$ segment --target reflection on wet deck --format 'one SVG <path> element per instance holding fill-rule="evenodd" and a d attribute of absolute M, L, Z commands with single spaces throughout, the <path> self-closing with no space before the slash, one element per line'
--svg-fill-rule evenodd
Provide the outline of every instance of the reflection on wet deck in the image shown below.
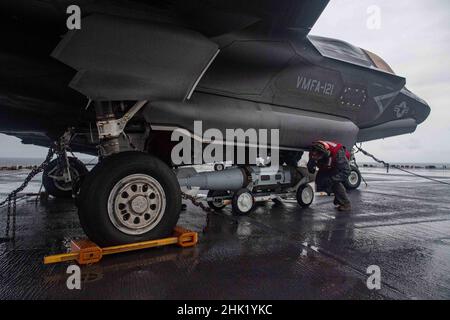
<path fill-rule="evenodd" d="M 99 299 L 135 298 L 140 299 L 303 299 L 323 299 L 450 298 L 450 187 L 403 175 L 384 175 L 377 173 L 365 174 L 369 186 L 351 193 L 354 210 L 351 214 L 341 214 L 333 209 L 332 198 L 319 196 L 310 208 L 302 209 L 293 202 L 287 202 L 282 205 L 267 203 L 259 206 L 249 217 L 235 217 L 228 208 L 219 214 L 208 214 L 190 205 L 181 215 L 180 224 L 199 233 L 200 243 L 194 248 L 165 247 L 105 257 L 99 264 L 82 267 L 82 290 L 66 289 L 67 263 L 44 266 L 42 262 L 43 255 L 60 252 L 66 249 L 71 238 L 83 236 L 73 204 L 69 201 L 50 200 L 46 203 L 25 202 L 19 205 L 17 238 L 16 243 L 0 243 L 0 299 L 26 298 Z M 371 291 L 366 288 L 366 270 L 369 265 L 378 265 L 381 269 L 382 290 Z M 1 217 L 0 230 L 4 230 L 5 219 Z"/>

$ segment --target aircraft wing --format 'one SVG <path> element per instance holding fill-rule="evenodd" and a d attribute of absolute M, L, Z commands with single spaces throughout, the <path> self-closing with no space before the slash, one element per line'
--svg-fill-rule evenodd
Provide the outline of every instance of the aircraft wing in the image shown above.
<path fill-rule="evenodd" d="M 30 143 L 41 144 L 48 143 L 33 136 L 27 138 L 17 133 L 60 131 L 68 120 L 67 125 L 75 125 L 75 118 L 65 113 L 76 115 L 86 106 L 87 99 L 106 100 L 166 99 L 180 101 L 188 99 L 202 76 L 216 56 L 218 49 L 213 37 L 238 31 L 256 24 L 264 25 L 259 32 L 272 32 L 295 29 L 306 35 L 312 27 L 326 6 L 329 0 L 113 0 L 1 0 L 0 5 L 0 35 L 4 45 L 0 51 L 0 58 L 10 62 L 0 72 L 0 115 L 7 114 L 12 120 L 7 123 L 0 121 L 0 132 L 8 132 Z M 68 15 L 65 11 L 69 5 L 78 5 L 81 9 L 83 25 L 81 30 L 67 32 L 66 22 Z"/>
<path fill-rule="evenodd" d="M 268 30 L 287 29 L 285 28 L 301 30 L 305 35 L 309 32 L 327 5 L 330 0 L 208 0 L 193 0 L 189 1 L 182 1 L 181 13 L 206 35 L 217 35 L 236 30 L 256 22 L 261 21 L 267 23 L 272 27 Z"/>
<path fill-rule="evenodd" d="M 95 14 L 85 17 L 81 29 L 67 34 L 52 53 L 53 57 L 78 71 L 69 86 L 93 100 L 157 100 L 166 99 L 182 101 L 189 98 L 202 76 L 213 61 L 218 52 L 218 46 L 205 35 L 214 30 L 218 32 L 218 26 L 222 26 L 221 32 L 231 31 L 223 28 L 243 28 L 249 21 L 260 22 L 266 26 L 265 32 L 274 32 L 278 30 L 295 29 L 307 34 L 328 2 L 321 0 L 249 0 L 245 1 L 229 0 L 211 0 L 207 1 L 192 0 L 188 1 L 177 1 L 171 11 L 182 17 L 176 26 L 154 21 L 144 21 L 123 17 Z M 183 23 L 191 26 L 195 31 L 182 27 Z"/>
<path fill-rule="evenodd" d="M 81 9 L 83 16 L 94 14 L 105 14 L 143 20 L 157 20 L 176 24 L 180 23 L 184 26 L 198 31 L 207 36 L 215 36 L 229 32 L 239 30 L 247 26 L 260 21 L 267 23 L 274 29 L 292 28 L 304 30 L 306 34 L 311 29 L 330 0 L 131 0 L 127 1 L 119 0 L 54 0 L 50 1 L 34 0 L 1 0 L 0 5 L 1 16 L 9 15 L 23 18 L 32 23 L 37 20 L 41 20 L 39 25 L 34 24 L 35 28 L 45 25 L 58 23 L 64 29 L 67 16 L 66 9 L 69 5 L 78 5 Z M 62 30 L 57 28 L 53 30 Z"/>

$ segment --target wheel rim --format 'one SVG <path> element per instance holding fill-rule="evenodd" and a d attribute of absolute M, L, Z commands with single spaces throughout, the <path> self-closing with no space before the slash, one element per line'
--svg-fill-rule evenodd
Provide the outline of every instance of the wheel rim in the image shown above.
<path fill-rule="evenodd" d="M 225 206 L 224 203 L 223 199 L 215 199 L 213 202 L 214 206 L 218 208 L 221 208 Z"/>
<path fill-rule="evenodd" d="M 135 235 L 146 233 L 157 226 L 164 214 L 166 206 L 166 198 L 164 190 L 159 182 L 152 177 L 144 174 L 134 174 L 125 177 L 115 184 L 109 195 L 108 202 L 108 214 L 111 221 L 117 229 L 126 234 Z"/>
<path fill-rule="evenodd" d="M 238 196 L 237 202 L 237 206 L 240 211 L 242 212 L 246 212 L 250 211 L 253 205 L 253 198 L 251 194 L 247 193 L 242 193 L 242 194 Z"/>
<path fill-rule="evenodd" d="M 208 197 L 210 197 L 214 198 L 213 200 L 208 203 L 215 208 L 216 208 L 220 209 L 225 207 L 227 205 L 225 204 L 224 203 L 224 199 L 218 199 L 214 197 L 220 197 L 229 195 L 229 193 L 227 192 L 219 192 L 216 191 L 208 193 Z"/>
<path fill-rule="evenodd" d="M 54 184 L 56 188 L 62 191 L 71 191 L 72 189 L 72 182 L 64 182 L 63 180 L 53 179 L 52 179 Z M 72 181 L 76 181 L 79 177 L 79 171 L 72 167 L 69 167 L 70 175 Z M 62 169 L 57 169 L 56 174 L 56 176 L 63 175 Z"/>
<path fill-rule="evenodd" d="M 311 187 L 309 186 L 308 186 L 304 188 L 301 193 L 301 197 L 302 201 L 304 204 L 308 204 L 312 202 L 313 198 L 313 191 Z"/>
<path fill-rule="evenodd" d="M 348 181 L 352 186 L 357 184 L 359 179 L 358 173 L 356 171 L 352 171 L 349 176 L 348 179 Z"/>

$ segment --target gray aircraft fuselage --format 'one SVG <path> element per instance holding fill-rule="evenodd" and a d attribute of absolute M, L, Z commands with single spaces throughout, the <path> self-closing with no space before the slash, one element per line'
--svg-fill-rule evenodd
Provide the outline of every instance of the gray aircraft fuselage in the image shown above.
<path fill-rule="evenodd" d="M 86 7 L 82 29 L 64 36 L 65 31 L 60 18 L 40 26 L 27 21 L 27 14 L 18 19 L 13 17 L 14 12 L 3 11 L 1 34 L 5 44 L 0 50 L 0 132 L 20 137 L 26 143 L 48 146 L 51 140 L 69 126 L 77 128 L 79 134 L 74 141 L 74 150 L 94 153 L 97 140 L 95 129 L 95 115 L 92 109 L 85 110 L 89 99 L 101 101 L 125 101 L 148 100 L 147 104 L 130 124 L 130 130 L 138 134 L 141 128 L 149 125 L 160 149 L 164 146 L 171 147 L 170 132 L 177 128 L 184 128 L 193 133 L 194 120 L 203 121 L 203 129 L 216 128 L 224 132 L 228 128 L 280 129 L 280 149 L 291 150 L 306 150 L 313 141 L 321 139 L 339 141 L 350 148 L 356 143 L 414 132 L 418 124 L 422 123 L 430 113 L 428 104 L 405 88 L 405 78 L 396 75 L 384 61 L 374 54 L 338 40 L 309 35 L 301 28 L 275 28 L 264 20 L 254 21 L 247 16 L 226 25 L 231 30 L 220 30 L 218 21 L 214 34 L 208 34 L 197 20 L 189 24 L 185 18 L 174 17 L 159 7 L 158 1 L 149 1 L 147 5 L 138 1 L 140 13 L 125 9 L 112 12 L 109 6 Z M 151 8 L 159 8 L 148 15 L 144 13 Z M 30 21 L 39 21 L 35 14 Z"/>

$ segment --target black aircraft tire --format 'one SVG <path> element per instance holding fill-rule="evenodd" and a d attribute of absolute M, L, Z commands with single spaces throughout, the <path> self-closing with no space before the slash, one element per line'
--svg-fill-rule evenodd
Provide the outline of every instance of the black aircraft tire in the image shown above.
<path fill-rule="evenodd" d="M 78 200 L 78 213 L 81 226 L 87 235 L 92 241 L 101 246 L 117 245 L 156 239 L 170 236 L 179 218 L 181 207 L 181 193 L 177 178 L 173 172 L 165 163 L 153 156 L 144 153 L 131 151 L 119 153 L 108 157 L 99 163 L 86 178 L 81 188 Z"/>
<path fill-rule="evenodd" d="M 362 177 L 360 172 L 358 168 L 356 166 L 352 165 L 351 166 L 351 172 L 347 179 L 345 180 L 344 185 L 345 186 L 347 190 L 353 190 L 358 189 L 362 181 Z"/>
<path fill-rule="evenodd" d="M 208 206 L 212 209 L 219 212 L 220 211 L 227 206 L 224 204 L 218 205 L 216 202 L 212 201 L 208 201 Z M 208 198 L 211 197 L 227 195 L 228 193 L 225 191 L 219 191 L 209 190 L 207 196 Z"/>
<path fill-rule="evenodd" d="M 42 176 L 42 182 L 44 187 L 48 194 L 56 198 L 72 198 L 72 189 L 70 185 L 70 187 L 64 186 L 64 183 L 58 182 L 49 176 L 49 173 L 53 171 L 58 164 L 58 159 L 53 159 L 45 169 Z M 71 174 L 77 175 L 77 179 L 83 180 L 87 173 L 89 172 L 84 164 L 78 159 L 73 157 L 68 158 Z"/>
<path fill-rule="evenodd" d="M 305 208 L 310 206 L 312 203 L 314 199 L 314 192 L 313 188 L 308 184 L 307 184 L 300 186 L 297 191 L 296 196 L 297 201 L 300 206 Z"/>
<path fill-rule="evenodd" d="M 232 200 L 232 210 L 234 214 L 239 215 L 248 215 L 254 209 L 255 205 L 255 200 L 253 196 L 250 191 L 246 188 L 243 188 L 234 193 Z M 248 203 L 247 208 L 244 209 L 240 203 L 240 199 L 241 197 L 245 197 L 248 201 Z"/>

